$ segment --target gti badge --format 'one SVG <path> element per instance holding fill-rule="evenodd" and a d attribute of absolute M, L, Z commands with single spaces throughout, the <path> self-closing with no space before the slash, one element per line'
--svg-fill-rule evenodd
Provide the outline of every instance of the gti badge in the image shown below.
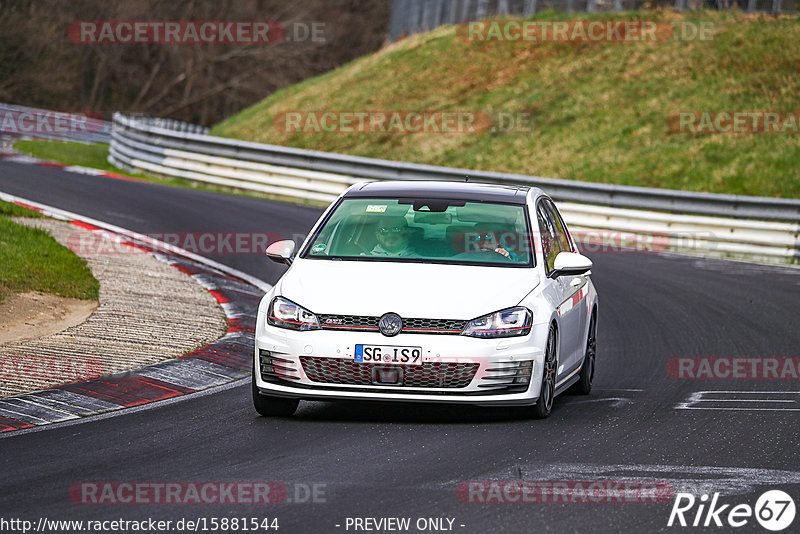
<path fill-rule="evenodd" d="M 402 320 L 400 316 L 394 313 L 387 313 L 380 318 L 379 325 L 379 329 L 382 334 L 388 337 L 396 336 L 402 329 Z"/>

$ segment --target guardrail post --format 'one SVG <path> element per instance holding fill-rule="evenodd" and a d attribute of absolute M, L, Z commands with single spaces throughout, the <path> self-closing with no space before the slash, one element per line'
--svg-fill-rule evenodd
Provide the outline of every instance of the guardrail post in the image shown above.
<path fill-rule="evenodd" d="M 424 0 L 410 0 L 411 2 L 410 7 L 409 28 L 409 34 L 412 35 L 421 32 L 423 20 L 423 11 L 421 5 Z"/>
<path fill-rule="evenodd" d="M 446 20 L 446 13 L 444 9 L 445 0 L 435 0 L 435 6 L 434 13 L 435 17 L 434 26 L 437 28 L 445 24 Z"/>
<path fill-rule="evenodd" d="M 423 13 L 421 29 L 424 32 L 431 30 L 431 11 L 432 11 L 431 7 L 431 3 L 429 1 L 425 2 L 424 0 L 423 4 Z"/>
<path fill-rule="evenodd" d="M 408 6 L 409 8 L 409 0 L 393 0 L 392 2 L 390 19 L 389 36 L 390 41 L 394 42 L 402 36 L 407 30 L 407 25 L 409 18 Z"/>
<path fill-rule="evenodd" d="M 447 20 L 447 24 L 452 25 L 456 24 L 457 20 L 457 0 L 446 0 Z"/>
<path fill-rule="evenodd" d="M 488 8 L 489 0 L 478 0 L 476 15 L 476 20 L 481 20 L 487 17 L 488 13 Z"/>
<path fill-rule="evenodd" d="M 462 11 L 461 22 L 470 20 L 470 16 L 471 0 L 462 0 L 463 4 L 462 7 Z"/>
<path fill-rule="evenodd" d="M 537 5 L 537 0 L 525 0 L 523 11 L 523 15 L 527 16 L 531 16 L 535 14 Z"/>
<path fill-rule="evenodd" d="M 800 263 L 800 224 L 799 222 L 795 231 L 796 240 L 795 247 L 793 263 Z"/>

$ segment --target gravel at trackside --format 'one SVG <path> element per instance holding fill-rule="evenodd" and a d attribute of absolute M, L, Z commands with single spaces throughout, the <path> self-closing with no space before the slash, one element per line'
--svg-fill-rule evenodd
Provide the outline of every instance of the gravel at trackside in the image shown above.
<path fill-rule="evenodd" d="M 214 297 L 194 280 L 177 269 L 160 261 L 151 254 L 131 248 L 131 253 L 110 253 L 94 254 L 75 250 L 85 260 L 100 284 L 99 307 L 84 323 L 55 334 L 32 340 L 0 345 L 0 397 L 38 390 L 61 384 L 124 371 L 179 356 L 218 339 L 226 333 L 227 323 L 224 312 Z M 61 244 L 76 243 L 81 233 L 90 232 L 69 223 L 48 219 L 14 218 L 15 222 L 45 229 Z"/>

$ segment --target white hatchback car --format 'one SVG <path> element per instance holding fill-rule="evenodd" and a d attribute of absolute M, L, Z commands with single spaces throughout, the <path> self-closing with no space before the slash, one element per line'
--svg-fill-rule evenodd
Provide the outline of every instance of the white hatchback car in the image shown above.
<path fill-rule="evenodd" d="M 458 403 L 499 406 L 530 406 L 531 415 L 541 418 L 549 416 L 555 396 L 568 389 L 589 394 L 595 369 L 597 310 L 597 294 L 590 278 L 591 261 L 577 252 L 577 247 L 552 200 L 537 188 L 452 182 L 366 182 L 352 186 L 325 211 L 295 257 L 293 240 L 270 244 L 266 255 L 291 267 L 260 303 L 256 328 L 252 390 L 255 409 L 264 416 L 290 416 L 296 411 L 300 399 Z"/>

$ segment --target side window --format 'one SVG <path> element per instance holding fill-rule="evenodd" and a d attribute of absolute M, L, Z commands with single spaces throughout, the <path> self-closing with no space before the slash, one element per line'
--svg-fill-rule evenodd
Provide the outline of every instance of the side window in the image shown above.
<path fill-rule="evenodd" d="M 556 230 L 551 217 L 544 206 L 544 202 L 540 202 L 537 211 L 537 216 L 541 237 L 545 268 L 548 274 L 554 269 L 555 256 L 561 251 L 559 241 Z"/>
<path fill-rule="evenodd" d="M 544 200 L 543 203 L 547 208 L 547 212 L 554 226 L 559 244 L 560 251 L 569 252 L 574 252 L 571 245 L 571 241 L 566 228 L 562 221 L 557 209 L 551 200 Z"/>

